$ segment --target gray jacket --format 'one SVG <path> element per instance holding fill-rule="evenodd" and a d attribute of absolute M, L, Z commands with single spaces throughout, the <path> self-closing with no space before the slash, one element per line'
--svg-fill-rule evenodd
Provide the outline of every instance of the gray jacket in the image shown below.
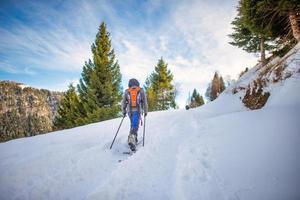
<path fill-rule="evenodd" d="M 137 107 L 130 108 L 130 103 L 129 105 L 130 99 L 130 94 L 128 90 L 127 88 L 123 96 L 122 103 L 122 110 L 123 114 L 126 113 L 128 113 L 129 116 L 133 111 L 139 111 L 141 115 L 142 111 L 146 114 L 147 114 L 148 110 L 147 98 L 146 97 L 145 91 L 141 88 L 139 92 L 137 97 L 137 101 L 139 106 Z"/>

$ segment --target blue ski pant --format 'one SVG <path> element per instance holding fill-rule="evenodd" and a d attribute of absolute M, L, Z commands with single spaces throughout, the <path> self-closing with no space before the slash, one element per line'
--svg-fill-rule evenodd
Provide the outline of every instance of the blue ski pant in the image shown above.
<path fill-rule="evenodd" d="M 131 114 L 130 118 L 131 124 L 131 128 L 130 133 L 135 134 L 137 136 L 138 129 L 139 127 L 140 113 L 137 111 L 133 111 Z"/>

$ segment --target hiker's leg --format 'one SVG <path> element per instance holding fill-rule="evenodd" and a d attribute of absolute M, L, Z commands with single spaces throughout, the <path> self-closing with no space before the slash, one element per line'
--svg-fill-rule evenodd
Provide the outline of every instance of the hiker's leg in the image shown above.
<path fill-rule="evenodd" d="M 137 111 L 133 111 L 135 112 L 132 112 L 131 121 L 131 129 L 132 135 L 133 133 L 136 137 L 137 136 L 137 132 L 139 127 L 139 113 Z"/>
<path fill-rule="evenodd" d="M 137 134 L 139 123 L 139 113 L 135 111 L 134 110 L 130 116 L 131 124 L 130 133 L 128 137 L 128 142 L 129 146 L 132 146 L 132 144 L 136 145 L 138 141 L 137 138 Z"/>

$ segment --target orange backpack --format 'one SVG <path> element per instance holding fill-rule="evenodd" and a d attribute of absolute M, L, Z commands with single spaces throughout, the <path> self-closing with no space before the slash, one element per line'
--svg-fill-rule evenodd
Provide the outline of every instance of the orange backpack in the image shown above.
<path fill-rule="evenodd" d="M 130 97 L 130 101 L 131 101 L 130 103 L 131 107 L 135 107 L 140 103 L 136 101 L 138 101 L 138 94 L 140 90 L 140 87 L 131 87 L 133 88 L 128 88 L 128 90 Z"/>

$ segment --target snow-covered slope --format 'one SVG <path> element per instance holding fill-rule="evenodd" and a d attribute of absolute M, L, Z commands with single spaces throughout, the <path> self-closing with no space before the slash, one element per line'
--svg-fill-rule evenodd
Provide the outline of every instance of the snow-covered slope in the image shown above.
<path fill-rule="evenodd" d="M 236 199 L 300 199 L 300 160 L 299 156 L 300 148 L 300 73 L 296 72 L 291 77 L 272 85 L 271 95 L 265 106 L 259 110 L 249 111 L 242 103 L 240 99 L 240 93 L 233 94 L 228 91 L 224 93 L 216 100 L 206 105 L 196 109 L 150 113 L 147 118 L 145 147 L 140 147 L 135 155 L 129 156 L 122 153 L 128 149 L 126 143 L 129 127 L 129 121 L 127 117 L 111 151 L 109 147 L 121 119 L 117 119 L 34 137 L 19 139 L 0 144 L 0 199 L 102 199 L 106 200 L 177 199 L 231 200 Z"/>

